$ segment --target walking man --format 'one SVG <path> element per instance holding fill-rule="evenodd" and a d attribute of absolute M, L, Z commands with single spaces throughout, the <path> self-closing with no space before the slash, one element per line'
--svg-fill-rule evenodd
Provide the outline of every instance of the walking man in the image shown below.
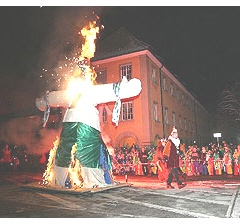
<path fill-rule="evenodd" d="M 171 189 L 175 189 L 174 188 L 172 185 L 173 177 L 174 176 L 178 185 L 179 190 L 180 189 L 186 186 L 186 184 L 182 183 L 179 178 L 178 174 L 179 168 L 180 148 L 179 149 L 180 144 L 180 140 L 178 137 L 178 133 L 176 128 L 174 126 L 170 135 L 164 148 L 163 153 L 164 159 L 167 165 L 167 167 L 169 170 L 169 172 L 167 180 L 167 188 Z"/>

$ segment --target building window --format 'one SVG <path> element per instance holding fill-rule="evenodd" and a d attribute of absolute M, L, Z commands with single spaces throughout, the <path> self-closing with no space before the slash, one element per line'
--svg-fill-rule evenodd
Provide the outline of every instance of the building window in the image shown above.
<path fill-rule="evenodd" d="M 176 116 L 175 112 L 172 112 L 172 126 L 176 126 Z"/>
<path fill-rule="evenodd" d="M 153 110 L 154 120 L 157 121 L 158 121 L 158 109 L 157 111 L 158 104 L 154 102 L 153 105 Z"/>
<path fill-rule="evenodd" d="M 185 96 L 183 92 L 182 97 L 182 104 L 185 105 Z"/>
<path fill-rule="evenodd" d="M 122 105 L 122 120 L 132 120 L 133 118 L 133 106 L 132 101 L 130 102 L 123 102 Z"/>
<path fill-rule="evenodd" d="M 173 83 L 170 83 L 170 95 L 173 96 L 174 96 L 174 90 Z"/>
<path fill-rule="evenodd" d="M 186 106 L 189 107 L 189 99 L 187 95 L 186 98 Z"/>
<path fill-rule="evenodd" d="M 192 130 L 194 133 L 195 129 L 195 122 L 192 122 Z"/>
<path fill-rule="evenodd" d="M 156 72 L 156 68 L 152 68 L 152 78 L 153 82 L 157 84 Z"/>
<path fill-rule="evenodd" d="M 102 119 L 103 123 L 107 123 L 107 111 L 105 107 L 103 108 Z"/>
<path fill-rule="evenodd" d="M 164 119 L 164 123 L 167 124 L 169 123 L 168 118 L 168 108 L 166 107 L 164 107 L 163 112 Z"/>
<path fill-rule="evenodd" d="M 180 114 L 179 116 L 179 124 L 180 130 L 182 127 L 182 118 Z"/>
<path fill-rule="evenodd" d="M 187 121 L 185 117 L 184 120 L 184 129 L 187 130 Z"/>
<path fill-rule="evenodd" d="M 103 70 L 97 71 L 96 74 L 97 72 L 96 82 L 100 84 L 106 84 L 107 82 L 107 70 L 105 69 Z"/>
<path fill-rule="evenodd" d="M 176 91 L 177 102 L 178 101 L 180 101 L 180 92 L 178 88 Z"/>
<path fill-rule="evenodd" d="M 130 64 L 126 65 L 121 65 L 120 68 L 120 72 L 121 78 L 122 80 L 123 76 L 126 76 L 127 80 L 133 79 L 132 78 L 132 65 Z"/>
<path fill-rule="evenodd" d="M 163 77 L 162 88 L 162 89 L 166 91 L 167 90 L 166 83 L 166 79 L 167 78 Z"/>

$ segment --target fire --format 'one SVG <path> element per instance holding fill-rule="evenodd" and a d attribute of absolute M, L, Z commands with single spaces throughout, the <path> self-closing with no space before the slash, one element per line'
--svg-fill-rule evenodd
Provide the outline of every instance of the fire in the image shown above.
<path fill-rule="evenodd" d="M 95 41 L 97 37 L 97 33 L 99 33 L 99 27 L 96 27 L 96 21 L 92 22 L 94 23 L 90 22 L 88 26 L 83 28 L 81 31 L 81 34 L 84 38 L 85 36 L 85 44 L 82 45 L 82 52 L 80 57 L 83 59 L 86 58 L 89 60 L 94 56 L 95 50 Z"/>
<path fill-rule="evenodd" d="M 95 41 L 99 32 L 100 27 L 96 26 L 97 23 L 95 22 L 91 22 L 81 30 L 80 34 L 84 37 L 85 42 L 82 44 L 82 48 L 81 53 L 79 57 L 74 59 L 76 65 L 74 71 L 69 71 L 70 73 L 73 72 L 73 75 L 69 81 L 67 91 L 70 101 L 73 101 L 77 96 L 83 92 L 88 89 L 89 85 L 93 85 L 96 78 L 96 73 L 94 69 L 91 65 L 90 60 L 94 55 L 95 51 Z M 81 170 L 80 161 L 75 159 L 75 155 L 77 147 L 76 143 L 72 148 L 71 155 L 71 159 L 70 164 L 68 169 L 71 181 L 71 184 L 74 189 L 83 187 L 83 180 L 81 176 Z M 42 185 L 54 184 L 52 180 L 54 176 L 54 160 L 59 142 L 58 138 L 54 143 L 54 147 L 50 150 L 48 163 L 43 178 Z"/>
<path fill-rule="evenodd" d="M 83 45 L 82 43 L 82 48 L 80 56 L 76 59 L 76 61 L 77 65 L 78 65 L 73 73 L 73 77 L 69 80 L 67 91 L 70 98 L 70 99 L 74 99 L 76 95 L 80 93 L 85 91 L 88 87 L 89 85 L 93 85 L 97 75 L 94 69 L 91 65 L 90 60 L 94 55 L 96 49 L 95 42 L 98 32 L 99 34 L 100 27 L 96 25 L 96 21 L 92 22 L 91 22 L 86 26 L 79 32 L 84 38 L 85 41 Z"/>
<path fill-rule="evenodd" d="M 89 79 L 93 83 L 96 78 L 96 73 L 92 67 L 91 68 L 90 60 L 94 55 L 96 49 L 95 42 L 98 34 L 103 27 L 103 26 L 98 25 L 98 21 L 99 17 L 95 15 L 96 17 L 96 21 L 91 21 L 85 26 L 77 33 L 84 41 L 81 46 L 81 50 L 74 51 L 72 56 L 66 55 L 64 59 L 61 60 L 61 64 L 54 68 L 54 71 L 50 71 L 49 69 L 43 68 L 42 70 L 42 74 L 40 74 L 40 78 L 45 78 L 46 73 L 46 78 L 48 83 L 53 81 L 57 82 L 54 85 L 61 89 L 66 89 L 72 76 L 74 78 L 79 77 L 85 80 Z"/>
<path fill-rule="evenodd" d="M 43 176 L 43 178 L 42 183 L 39 184 L 44 185 L 52 184 L 53 176 L 54 175 L 53 172 L 54 160 L 56 153 L 57 148 L 59 144 L 59 137 L 57 137 L 56 141 L 52 144 L 54 144 L 54 147 L 50 150 L 49 155 L 47 166 L 47 168 L 44 173 Z"/>
<path fill-rule="evenodd" d="M 70 165 L 68 169 L 70 175 L 71 183 L 71 184 L 74 189 L 79 188 L 81 188 L 83 185 L 83 179 L 81 175 L 81 168 L 79 160 L 75 159 L 75 155 L 77 148 L 77 144 L 76 144 L 72 147 L 71 156 L 71 161 Z"/>

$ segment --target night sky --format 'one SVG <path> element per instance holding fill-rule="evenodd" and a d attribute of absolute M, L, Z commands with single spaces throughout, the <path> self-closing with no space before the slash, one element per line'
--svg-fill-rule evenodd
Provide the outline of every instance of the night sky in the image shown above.
<path fill-rule="evenodd" d="M 198 97 L 199 101 L 209 108 L 214 110 L 217 100 L 222 89 L 239 80 L 240 64 L 240 7 L 200 6 L 195 7 L 185 6 L 138 6 L 116 7 L 112 6 L 104 7 L 38 7 L 22 6 L 14 7 L 0 6 L 0 66 L 1 88 L 20 88 L 22 87 L 11 84 L 21 79 L 28 80 L 40 89 L 39 78 L 44 68 L 49 72 L 58 66 L 64 55 L 73 49 L 78 43 L 77 34 L 86 23 L 94 17 L 93 12 L 100 17 L 100 21 L 104 28 L 100 33 L 98 41 L 115 31 L 123 26 L 140 40 L 150 45 L 161 58 L 166 67 Z"/>

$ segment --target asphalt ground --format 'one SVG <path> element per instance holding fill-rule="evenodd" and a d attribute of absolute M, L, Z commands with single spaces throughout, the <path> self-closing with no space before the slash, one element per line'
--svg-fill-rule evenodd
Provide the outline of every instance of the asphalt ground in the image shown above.
<path fill-rule="evenodd" d="M 115 187 L 103 189 L 90 189 L 91 192 L 86 194 L 83 189 L 78 192 L 69 191 L 69 189 L 61 189 L 62 192 L 57 192 L 59 189 L 52 189 L 47 191 L 39 185 L 39 181 L 41 181 L 43 173 L 39 172 L 0 172 L 1 193 L 0 206 L 0 217 L 54 217 L 116 217 L 165 217 L 170 218 L 185 217 L 217 217 L 240 218 L 240 199 L 239 194 L 240 180 L 240 176 L 225 175 L 217 176 L 193 176 L 185 178 L 186 187 L 182 189 L 178 189 L 176 182 L 172 182 L 176 189 L 166 189 L 166 183 L 159 181 L 156 175 L 149 176 L 119 175 L 114 177 L 116 182 L 120 184 Z M 37 187 L 36 191 L 29 188 L 33 186 Z M 22 187 L 31 189 L 23 189 Z M 49 205 L 51 209 L 47 209 Z M 144 222 L 143 218 L 140 222 Z M 69 211 L 66 213 L 62 212 Z"/>

